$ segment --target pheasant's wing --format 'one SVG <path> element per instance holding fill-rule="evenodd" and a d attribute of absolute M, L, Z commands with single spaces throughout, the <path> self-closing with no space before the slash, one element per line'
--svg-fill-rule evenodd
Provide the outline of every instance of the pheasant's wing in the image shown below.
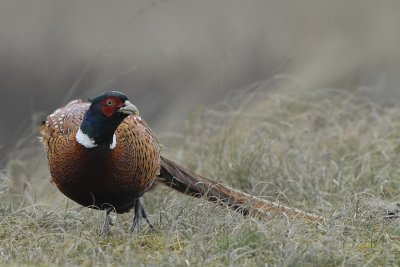
<path fill-rule="evenodd" d="M 41 139 L 45 147 L 46 153 L 50 150 L 54 142 L 57 138 L 61 136 L 66 137 L 74 137 L 81 124 L 84 115 L 90 104 L 79 99 L 72 101 L 65 106 L 56 110 L 48 116 L 46 121 L 44 121 L 40 129 L 42 137 Z"/>

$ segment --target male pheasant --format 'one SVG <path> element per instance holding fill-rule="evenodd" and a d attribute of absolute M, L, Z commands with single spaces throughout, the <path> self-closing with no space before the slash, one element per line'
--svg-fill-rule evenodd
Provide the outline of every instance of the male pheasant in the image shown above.
<path fill-rule="evenodd" d="M 152 229 L 153 227 L 148 218 L 140 199 L 152 186 L 156 182 L 166 185 L 183 193 L 198 197 L 204 196 L 211 201 L 230 207 L 245 214 L 262 218 L 269 218 L 271 212 L 286 214 L 293 217 L 302 217 L 311 221 L 320 222 L 324 221 L 321 217 L 252 196 L 229 187 L 212 181 L 193 172 L 160 155 L 160 147 L 155 135 L 140 116 L 138 110 L 123 93 L 115 91 L 109 91 L 87 102 L 80 100 L 75 100 L 48 116 L 41 127 L 42 138 L 47 156 L 52 181 L 64 195 L 84 206 L 105 210 L 105 218 L 100 232 L 105 233 L 109 232 L 110 212 L 124 213 L 134 208 L 135 213 L 133 227 L 139 229 L 143 217 Z"/>

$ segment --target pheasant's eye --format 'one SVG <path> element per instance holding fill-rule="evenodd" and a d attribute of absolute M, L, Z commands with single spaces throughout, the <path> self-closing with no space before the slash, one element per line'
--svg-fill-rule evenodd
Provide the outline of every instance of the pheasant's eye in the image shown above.
<path fill-rule="evenodd" d="M 114 105 L 114 101 L 112 99 L 108 99 L 106 102 L 106 105 L 109 106 L 113 106 Z"/>

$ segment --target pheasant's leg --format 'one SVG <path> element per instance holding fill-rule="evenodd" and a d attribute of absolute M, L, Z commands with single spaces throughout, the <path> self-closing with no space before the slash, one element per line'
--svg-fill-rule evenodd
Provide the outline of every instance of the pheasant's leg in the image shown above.
<path fill-rule="evenodd" d="M 105 211 L 104 215 L 104 219 L 101 230 L 101 235 L 105 235 L 110 233 L 110 229 L 111 219 L 109 215 L 112 210 L 112 208 L 107 208 Z"/>
<path fill-rule="evenodd" d="M 131 230 L 132 231 L 136 230 L 136 232 L 139 232 L 140 230 L 141 223 L 142 219 L 142 215 L 141 208 L 142 207 L 141 203 L 139 199 L 137 199 L 135 200 L 134 213 L 135 213 L 134 215 L 133 224 Z"/>
<path fill-rule="evenodd" d="M 144 204 L 141 204 L 142 208 L 141 207 L 142 212 L 142 216 L 146 221 L 150 228 L 153 230 L 155 229 L 154 225 L 151 223 L 149 219 L 146 211 L 143 205 Z"/>
<path fill-rule="evenodd" d="M 148 224 L 151 229 L 154 229 L 154 227 L 152 223 L 150 221 L 148 217 L 144 207 L 140 200 L 141 199 L 136 199 L 135 204 L 135 209 L 134 207 L 135 213 L 131 230 L 136 230 L 136 232 L 139 232 L 140 230 L 142 218 L 144 218 Z"/>

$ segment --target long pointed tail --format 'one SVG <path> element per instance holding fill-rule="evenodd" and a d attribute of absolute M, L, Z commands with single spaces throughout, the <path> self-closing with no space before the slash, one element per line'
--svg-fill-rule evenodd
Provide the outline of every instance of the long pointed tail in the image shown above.
<path fill-rule="evenodd" d="M 224 205 L 241 212 L 245 215 L 253 216 L 262 219 L 271 219 L 271 214 L 283 213 L 290 217 L 304 218 L 305 219 L 312 222 L 322 223 L 326 220 L 322 217 L 305 212 L 298 209 L 292 208 L 256 197 L 210 180 L 189 170 L 166 158 L 161 157 L 161 170 L 157 181 L 166 185 L 180 192 L 196 197 L 204 197 L 211 201 Z"/>

